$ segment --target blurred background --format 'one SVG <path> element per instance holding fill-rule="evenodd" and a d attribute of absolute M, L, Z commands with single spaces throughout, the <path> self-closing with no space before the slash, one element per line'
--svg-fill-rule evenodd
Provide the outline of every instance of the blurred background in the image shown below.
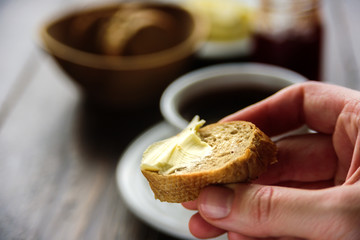
<path fill-rule="evenodd" d="M 227 1 L 198 0 L 180 1 L 162 1 L 162 3 L 181 5 L 181 9 L 154 5 L 149 0 L 146 7 L 141 7 L 141 1 L 127 1 L 135 4 L 118 8 L 119 1 L 71 0 L 0 0 L 0 222 L 0 239 L 170 239 L 174 238 L 150 227 L 130 212 L 119 195 L 115 180 L 115 169 L 121 154 L 136 136 L 163 119 L 159 111 L 158 102 L 161 94 L 168 84 L 185 73 L 203 67 L 221 63 L 254 61 L 278 65 L 298 72 L 310 79 L 332 83 L 360 90 L 359 72 L 360 66 L 360 36 L 359 21 L 360 2 L 356 0 L 296 1 Z"/>

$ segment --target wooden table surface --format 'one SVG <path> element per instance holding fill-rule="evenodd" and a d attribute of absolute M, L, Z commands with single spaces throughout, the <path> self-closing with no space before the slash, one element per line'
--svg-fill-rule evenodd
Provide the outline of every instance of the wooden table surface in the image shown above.
<path fill-rule="evenodd" d="M 79 90 L 54 63 L 51 58 L 42 52 L 36 44 L 35 38 L 39 24 L 52 13 L 65 7 L 88 5 L 96 1 L 76 0 L 1 0 L 0 5 L 0 239 L 168 239 L 172 238 L 151 228 L 140 220 L 127 209 L 118 192 L 115 179 L 115 171 L 120 155 L 133 139 L 145 129 L 162 120 L 157 106 L 151 109 L 141 111 L 111 112 L 92 108 L 83 101 Z M 324 81 L 346 86 L 360 90 L 359 72 L 360 66 L 360 0 L 325 0 L 323 8 L 326 31 L 326 42 L 324 54 Z"/>

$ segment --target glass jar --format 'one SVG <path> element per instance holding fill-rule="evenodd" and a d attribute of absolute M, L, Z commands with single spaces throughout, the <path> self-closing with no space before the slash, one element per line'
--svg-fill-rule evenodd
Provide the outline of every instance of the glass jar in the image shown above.
<path fill-rule="evenodd" d="M 277 65 L 288 68 L 297 72 L 312 80 L 321 80 L 321 62 L 323 35 L 323 28 L 320 13 L 320 4 L 319 0 L 261 0 L 255 22 L 254 31 L 254 45 L 255 47 L 253 57 L 254 61 Z"/>

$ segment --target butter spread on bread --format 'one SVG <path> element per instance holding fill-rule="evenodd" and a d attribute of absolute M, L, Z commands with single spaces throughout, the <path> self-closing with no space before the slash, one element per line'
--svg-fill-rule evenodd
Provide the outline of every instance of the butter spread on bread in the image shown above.
<path fill-rule="evenodd" d="M 266 170 L 268 166 L 276 161 L 277 148 L 270 138 L 252 123 L 244 121 L 239 121 L 216 123 L 201 127 L 205 121 L 199 121 L 199 118 L 195 118 L 189 125 L 193 132 L 194 139 L 190 138 L 189 142 L 194 142 L 202 147 L 194 147 L 194 149 L 201 149 L 186 154 L 171 147 L 170 148 L 153 145 L 144 153 L 144 158 L 141 165 L 141 171 L 148 181 L 156 199 L 168 202 L 184 202 L 196 199 L 202 188 L 214 184 L 224 184 L 246 182 L 257 178 Z M 157 156 L 161 156 L 161 159 L 166 159 L 166 156 L 170 156 L 175 153 L 176 155 L 175 160 L 156 160 Z M 156 149 L 151 155 L 150 161 L 147 160 L 150 149 Z"/>
<path fill-rule="evenodd" d="M 200 161 L 205 157 L 211 154 L 212 148 L 209 144 L 201 140 L 198 132 L 199 128 L 205 124 L 205 120 L 200 120 L 199 116 L 195 116 L 186 128 L 181 132 L 175 136 L 155 143 L 149 146 L 144 153 L 141 164 L 141 170 L 154 171 L 158 172 L 160 174 L 169 174 L 185 168 L 188 168 Z"/>

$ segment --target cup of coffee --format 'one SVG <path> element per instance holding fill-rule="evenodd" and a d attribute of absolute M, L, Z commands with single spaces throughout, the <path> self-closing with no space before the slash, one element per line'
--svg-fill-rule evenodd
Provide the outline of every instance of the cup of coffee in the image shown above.
<path fill-rule="evenodd" d="M 169 85 L 163 93 L 160 102 L 160 109 L 165 120 L 178 129 L 183 129 L 194 116 L 198 115 L 209 123 L 217 122 L 218 120 L 241 109 L 264 99 L 282 89 L 295 83 L 300 83 L 308 80 L 305 77 L 297 73 L 287 69 L 271 65 L 256 63 L 232 63 L 230 64 L 220 64 L 196 70 L 182 76 Z"/>

